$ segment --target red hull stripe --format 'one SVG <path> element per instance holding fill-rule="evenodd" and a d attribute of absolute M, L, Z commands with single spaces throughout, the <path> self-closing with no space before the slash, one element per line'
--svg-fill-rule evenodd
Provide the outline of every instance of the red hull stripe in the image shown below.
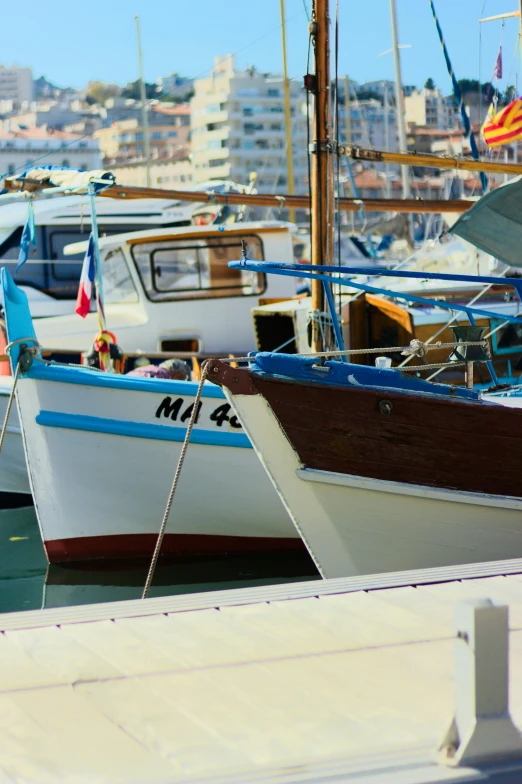
<path fill-rule="evenodd" d="M 106 558 L 128 558 L 151 557 L 157 540 L 156 534 L 123 534 L 119 535 L 84 537 L 46 541 L 44 544 L 50 563 L 59 563 Z M 168 555 L 198 555 L 238 553 L 255 553 L 285 551 L 291 550 L 298 551 L 304 550 L 304 544 L 300 538 L 280 538 L 276 537 L 266 538 L 231 536 L 176 534 L 165 534 L 161 554 Z"/>

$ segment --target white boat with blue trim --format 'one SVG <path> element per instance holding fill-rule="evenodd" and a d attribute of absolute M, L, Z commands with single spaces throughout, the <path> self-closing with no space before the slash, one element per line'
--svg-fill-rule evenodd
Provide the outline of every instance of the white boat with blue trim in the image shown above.
<path fill-rule="evenodd" d="M 29 476 L 42 537 L 49 560 L 54 563 L 105 557 L 131 557 L 150 556 L 154 546 L 197 388 L 196 383 L 121 376 L 78 367 L 45 363 L 36 355 L 27 371 L 19 374 L 16 396 Z M 303 547 L 297 533 L 221 391 L 210 384 L 203 389 L 201 405 L 162 550 L 163 554 L 275 550 Z M 3 269 L 2 282 L 9 340 L 36 346 L 36 339 L 26 297 Z M 21 343 L 11 349 L 13 369 L 18 364 Z M 244 491 L 237 491 L 239 477 Z"/>

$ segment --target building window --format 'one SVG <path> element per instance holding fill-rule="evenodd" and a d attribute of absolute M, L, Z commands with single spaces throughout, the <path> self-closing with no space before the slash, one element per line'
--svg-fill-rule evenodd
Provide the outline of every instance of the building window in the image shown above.
<path fill-rule="evenodd" d="M 87 163 L 82 163 L 80 166 L 81 171 L 87 171 Z"/>
<path fill-rule="evenodd" d="M 70 166 L 70 163 L 68 159 L 63 159 L 62 162 L 62 167 L 67 168 L 71 167 Z"/>
<path fill-rule="evenodd" d="M 213 160 L 209 160 L 208 165 L 211 168 L 219 167 L 219 166 L 223 165 L 223 160 L 221 159 L 215 159 Z"/>
<path fill-rule="evenodd" d="M 267 93 L 269 97 L 279 97 L 280 95 L 280 89 L 270 88 Z"/>
<path fill-rule="evenodd" d="M 247 134 L 252 134 L 256 132 L 257 131 L 262 131 L 264 126 L 260 123 L 245 123 L 244 126 L 244 133 Z"/>
<path fill-rule="evenodd" d="M 178 134 L 177 131 L 169 131 L 168 133 L 168 137 L 171 138 L 176 138 Z"/>
<path fill-rule="evenodd" d="M 8 176 L 10 176 L 14 175 L 15 171 L 15 166 L 13 163 L 9 163 L 11 164 L 8 164 Z"/>

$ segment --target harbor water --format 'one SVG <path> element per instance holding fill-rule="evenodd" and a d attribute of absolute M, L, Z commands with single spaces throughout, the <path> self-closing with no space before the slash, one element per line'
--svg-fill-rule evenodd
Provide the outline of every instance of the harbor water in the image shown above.
<path fill-rule="evenodd" d="M 7 612 L 141 598 L 149 564 L 147 560 L 99 561 L 65 566 L 49 565 L 42 544 L 34 507 L 0 510 L 0 612 Z M 318 579 L 316 569 L 306 552 L 210 557 L 160 560 L 149 596 L 161 596 Z"/>

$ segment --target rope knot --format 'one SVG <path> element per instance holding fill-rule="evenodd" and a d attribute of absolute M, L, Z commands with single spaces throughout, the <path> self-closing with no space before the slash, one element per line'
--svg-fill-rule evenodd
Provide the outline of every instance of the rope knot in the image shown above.
<path fill-rule="evenodd" d="M 415 356 L 420 358 L 425 356 L 426 352 L 426 346 L 424 342 L 418 339 L 412 339 L 409 346 L 402 351 L 400 355 L 407 356 Z"/>

